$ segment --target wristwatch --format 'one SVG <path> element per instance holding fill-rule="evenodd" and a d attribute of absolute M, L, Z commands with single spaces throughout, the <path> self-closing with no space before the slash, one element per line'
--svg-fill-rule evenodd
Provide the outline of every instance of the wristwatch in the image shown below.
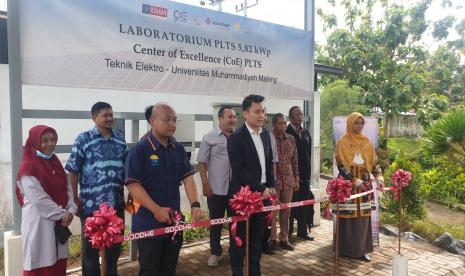
<path fill-rule="evenodd" d="M 200 208 L 201 206 L 199 202 L 197 201 L 196 201 L 191 204 L 191 208 Z"/>

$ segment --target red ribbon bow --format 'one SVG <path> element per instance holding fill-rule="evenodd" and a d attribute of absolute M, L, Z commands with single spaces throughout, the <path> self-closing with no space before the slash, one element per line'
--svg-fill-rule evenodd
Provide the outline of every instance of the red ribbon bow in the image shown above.
<path fill-rule="evenodd" d="M 329 195 L 330 199 L 330 202 L 334 202 L 333 203 L 346 201 L 351 196 L 351 192 L 353 183 L 351 180 L 346 180 L 339 176 L 338 178 L 334 179 L 334 178 L 329 180 L 328 183 L 326 190 Z"/>
<path fill-rule="evenodd" d="M 395 189 L 394 191 L 394 195 L 393 195 L 395 200 L 398 200 L 398 190 L 407 186 L 408 186 L 412 178 L 412 173 L 408 171 L 406 171 L 402 169 L 399 169 L 392 175 L 391 180 L 394 185 Z"/>
<path fill-rule="evenodd" d="M 92 217 L 88 217 L 85 222 L 84 231 L 85 237 L 88 238 L 91 243 L 93 248 L 100 249 L 108 248 L 117 243 L 121 243 L 123 239 L 122 231 L 124 230 L 124 224 L 122 219 L 116 215 L 116 211 L 106 203 L 100 204 L 100 209 L 94 212 Z"/>
<path fill-rule="evenodd" d="M 241 187 L 240 191 L 235 194 L 229 201 L 230 206 L 238 215 L 244 216 L 248 219 L 255 211 L 261 210 L 264 206 L 262 200 L 261 194 L 258 192 L 252 192 L 249 186 L 247 185 Z M 237 247 L 242 247 L 242 240 L 236 235 L 237 229 L 237 222 L 233 222 L 231 226 L 231 235 L 233 240 L 235 240 Z"/>

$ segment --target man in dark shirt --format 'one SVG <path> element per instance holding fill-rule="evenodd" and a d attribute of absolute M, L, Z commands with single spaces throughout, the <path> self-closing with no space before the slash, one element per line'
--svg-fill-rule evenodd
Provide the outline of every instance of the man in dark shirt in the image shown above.
<path fill-rule="evenodd" d="M 191 206 L 191 216 L 193 221 L 200 219 L 202 214 L 198 200 L 194 176 L 195 172 L 186 156 L 185 148 L 173 138 L 176 128 L 177 117 L 175 111 L 166 104 L 161 103 L 154 105 L 150 120 L 152 129 L 147 138 L 142 140 L 131 149 L 126 160 L 126 185 L 132 196 L 141 205 L 138 211 L 132 216 L 132 232 L 139 232 L 168 226 L 173 223 L 171 217 L 172 211 L 180 211 L 180 196 L 179 187 L 181 180 L 184 184 L 186 193 Z M 140 268 L 139 275 L 175 275 L 177 263 L 183 240 L 181 231 L 176 237 L 176 242 L 171 241 L 171 235 L 166 235 L 138 240 L 139 257 L 138 259 Z"/>
<path fill-rule="evenodd" d="M 310 188 L 311 168 L 311 151 L 312 142 L 310 134 L 308 130 L 302 127 L 303 121 L 303 113 L 299 106 L 292 106 L 289 111 L 289 115 L 290 123 L 285 131 L 293 136 L 297 145 L 299 175 L 300 179 L 299 190 L 295 191 L 293 197 L 293 201 L 299 201 L 311 199 L 315 198 Z M 310 205 L 292 209 L 289 224 L 289 239 L 293 233 L 294 218 L 297 219 L 298 224 L 297 231 L 297 236 L 302 239 L 311 241 L 315 239 L 309 233 L 313 224 L 314 206 Z"/>

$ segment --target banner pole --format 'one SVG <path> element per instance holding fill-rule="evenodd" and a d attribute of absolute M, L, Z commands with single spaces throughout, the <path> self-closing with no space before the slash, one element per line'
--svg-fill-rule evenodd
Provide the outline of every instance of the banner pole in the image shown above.
<path fill-rule="evenodd" d="M 334 272 L 334 276 L 338 275 L 337 274 L 338 261 L 339 245 L 339 202 L 337 202 L 336 222 L 336 244 L 335 249 L 336 247 L 335 257 Z"/>
<path fill-rule="evenodd" d="M 249 217 L 246 221 L 246 274 L 244 275 L 248 276 L 249 274 L 249 225 L 249 219 L 250 219 Z"/>

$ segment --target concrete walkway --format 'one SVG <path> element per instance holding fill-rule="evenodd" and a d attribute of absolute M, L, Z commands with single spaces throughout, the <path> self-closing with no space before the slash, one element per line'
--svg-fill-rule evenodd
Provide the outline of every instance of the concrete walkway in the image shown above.
<path fill-rule="evenodd" d="M 262 275 L 266 276 L 307 275 L 333 275 L 332 230 L 332 221 L 322 220 L 320 226 L 314 228 L 313 233 L 316 239 L 312 242 L 293 240 L 296 247 L 294 251 L 277 250 L 273 256 L 262 255 Z M 409 258 L 409 275 L 465 275 L 465 258 L 440 249 L 426 242 L 419 242 L 403 241 L 403 254 Z M 372 262 L 368 263 L 358 260 L 343 258 L 339 259 L 339 275 L 392 275 L 392 261 L 397 249 L 397 239 L 382 235 L 379 247 L 375 248 Z M 204 275 L 231 275 L 230 266 L 227 253 L 218 267 L 212 268 L 206 265 L 209 255 L 209 244 L 202 244 L 182 249 L 177 269 L 177 276 Z M 138 275 L 138 262 L 129 262 L 119 266 L 120 275 Z M 223 240 L 223 248 L 226 252 L 229 245 L 228 240 Z M 77 273 L 72 275 L 81 275 Z"/>

